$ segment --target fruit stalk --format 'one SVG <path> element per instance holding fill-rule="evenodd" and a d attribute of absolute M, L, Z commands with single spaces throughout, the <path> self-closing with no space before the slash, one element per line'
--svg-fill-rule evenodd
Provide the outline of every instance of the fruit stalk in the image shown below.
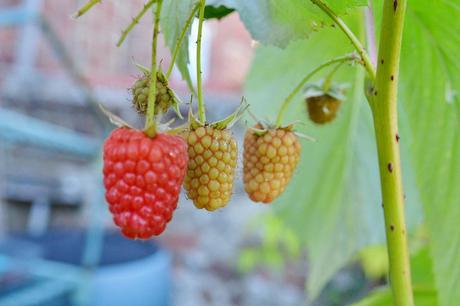
<path fill-rule="evenodd" d="M 126 38 L 128 34 L 129 34 L 136 24 L 138 24 L 140 20 L 143 16 L 149 9 L 157 0 L 149 0 L 148 2 L 144 4 L 142 10 L 133 18 L 131 22 L 126 29 L 122 31 L 122 34 L 118 41 L 116 45 L 118 47 L 120 47 Z"/>
<path fill-rule="evenodd" d="M 313 4 L 317 5 L 321 10 L 325 12 L 344 33 L 349 39 L 351 43 L 352 43 L 359 54 L 363 62 L 363 65 L 367 72 L 371 81 L 375 81 L 376 74 L 375 69 L 370 58 L 368 54 L 362 45 L 360 41 L 348 27 L 343 20 L 336 15 L 322 0 L 311 0 Z"/>
<path fill-rule="evenodd" d="M 171 61 L 166 74 L 166 78 L 169 79 L 170 76 L 174 67 L 175 62 L 178 54 L 180 50 L 180 48 L 185 37 L 188 29 L 189 28 L 192 21 L 195 16 L 199 8 L 200 10 L 201 4 L 197 3 L 194 7 L 187 20 L 178 39 L 177 39 L 176 43 L 171 60 Z"/>
<path fill-rule="evenodd" d="M 328 92 L 331 86 L 333 77 L 335 74 L 343 64 L 345 62 L 341 61 L 343 62 L 339 62 L 330 72 L 326 77 L 323 83 L 323 90 L 324 92 Z"/>
<path fill-rule="evenodd" d="M 390 268 L 389 277 L 395 306 L 414 306 L 411 277 L 404 211 L 404 202 L 400 156 L 397 116 L 397 96 L 400 55 L 404 21 L 407 0 L 384 0 L 383 15 L 381 30 L 380 46 L 378 54 L 378 62 L 375 86 L 372 91 L 372 101 L 371 105 L 374 121 L 378 153 L 385 223 Z"/>
<path fill-rule="evenodd" d="M 303 78 L 293 90 L 286 98 L 281 106 L 277 116 L 276 125 L 278 127 L 280 127 L 282 123 L 284 113 L 292 99 L 302 88 L 308 80 L 321 70 L 331 65 L 338 63 L 355 60 L 356 56 L 354 54 L 342 56 L 328 61 L 322 64 L 314 69 Z"/>
<path fill-rule="evenodd" d="M 156 133 L 156 126 L 154 118 L 155 116 L 155 107 L 156 91 L 156 87 L 157 77 L 153 77 L 157 75 L 156 52 L 157 54 L 157 43 L 159 31 L 159 24 L 161 11 L 163 0 L 157 0 L 157 3 L 155 13 L 154 27 L 153 31 L 152 48 L 151 69 L 151 73 L 150 84 L 148 98 L 148 103 L 146 117 L 145 128 L 145 132 L 149 137 L 153 137 Z"/>
<path fill-rule="evenodd" d="M 202 36 L 202 32 L 204 17 L 205 6 L 206 0 L 200 0 L 199 24 L 198 28 L 197 43 L 196 63 L 197 67 L 196 66 L 197 74 L 197 84 L 198 106 L 198 113 L 200 122 L 204 124 L 206 120 L 205 108 L 203 100 L 202 76 L 201 67 L 201 50 Z"/>

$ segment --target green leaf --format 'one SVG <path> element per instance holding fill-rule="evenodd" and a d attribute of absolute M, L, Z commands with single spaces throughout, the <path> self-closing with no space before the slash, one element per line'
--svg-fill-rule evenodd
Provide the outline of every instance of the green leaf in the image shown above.
<path fill-rule="evenodd" d="M 178 39 L 185 25 L 186 21 L 192 12 L 196 2 L 196 0 L 167 0 L 169 1 L 164 1 L 162 10 L 161 21 L 160 19 L 162 33 L 164 34 L 164 38 L 167 45 L 173 54 Z M 192 92 L 194 91 L 188 67 L 189 61 L 189 55 L 188 50 L 190 34 L 190 26 L 181 46 L 176 61 L 176 66 Z"/>
<path fill-rule="evenodd" d="M 432 263 L 432 259 L 430 255 L 429 248 L 425 247 L 419 251 L 411 257 L 411 268 L 412 280 L 415 284 L 422 285 L 425 287 L 429 287 L 434 285 L 434 279 Z"/>
<path fill-rule="evenodd" d="M 223 5 L 218 6 L 206 5 L 205 7 L 204 18 L 207 19 L 221 19 L 226 16 L 234 12 L 234 9 L 231 9 Z"/>
<path fill-rule="evenodd" d="M 382 244 L 365 247 L 359 254 L 359 259 L 364 272 L 367 278 L 372 279 L 379 279 L 386 276 L 388 272 L 389 266 L 387 250 L 386 245 Z"/>
<path fill-rule="evenodd" d="M 338 73 L 340 81 L 353 82 L 357 87 L 351 89 L 336 120 L 330 125 L 316 126 L 307 121 L 307 113 L 305 103 L 300 95 L 294 98 L 285 122 L 297 120 L 309 123 L 304 127 L 298 124 L 297 129 L 317 139 L 317 143 L 303 142 L 303 151 L 300 165 L 286 191 L 274 205 L 278 213 L 293 229 L 307 247 L 311 268 L 307 283 L 310 297 L 315 297 L 333 274 L 353 257 L 356 251 L 369 242 L 378 242 L 383 240 L 383 224 L 380 212 L 378 176 L 368 107 L 364 103 L 362 92 L 363 75 L 362 70 L 345 67 Z M 318 64 L 351 51 L 346 39 L 335 29 L 326 29 L 320 33 L 312 35 L 311 39 L 293 42 L 285 50 L 272 47 L 262 47 L 258 48 L 246 85 L 246 96 L 252 112 L 264 119 L 266 115 L 273 120 L 283 100 L 303 77 Z M 321 79 L 327 72 L 315 79 Z"/>
<path fill-rule="evenodd" d="M 298 125 L 296 129 L 317 139 L 317 143 L 303 142 L 302 157 L 299 167 L 285 192 L 273 206 L 284 220 L 302 240 L 309 253 L 310 269 L 307 284 L 310 298 L 314 298 L 320 291 L 329 279 L 365 245 L 384 242 L 384 230 L 376 153 L 370 111 L 363 94 L 363 70 L 359 67 L 351 67 L 344 65 L 337 75 L 337 82 L 347 82 L 352 84 L 336 120 L 332 124 L 320 126 L 313 125 L 308 119 L 305 103 L 301 95 L 295 96 L 284 123 L 296 120 L 306 122 L 306 126 Z M 247 79 L 245 93 L 252 112 L 262 119 L 268 118 L 274 119 L 283 100 L 304 76 L 320 63 L 352 51 L 350 44 L 338 29 L 328 28 L 312 35 L 310 39 L 292 42 L 287 48 L 281 49 L 271 46 L 262 46 L 257 49 L 253 65 Z M 415 218 L 409 220 L 412 226 L 419 222 L 418 194 L 415 190 L 410 171 L 405 171 L 406 194 L 410 195 L 406 207 Z M 353 27 L 360 16 L 350 15 L 346 19 Z M 328 71 L 324 72 L 311 81 L 317 81 L 325 76 Z"/>
<path fill-rule="evenodd" d="M 430 237 L 436 283 L 441 306 L 450 306 L 460 300 L 460 228 L 460 107 L 460 62 L 458 58 L 460 51 L 460 6 L 458 1 L 446 0 L 422 0 L 409 2 L 404 37 L 401 64 L 401 79 L 400 90 L 401 110 L 400 121 L 404 129 L 401 130 L 401 142 L 407 144 L 411 153 L 410 159 L 420 192 L 420 197 L 424 206 L 424 213 Z"/>
<path fill-rule="evenodd" d="M 384 289 L 376 290 L 368 296 L 359 302 L 351 305 L 352 306 L 393 306 L 392 297 L 391 292 L 389 288 Z M 437 304 L 436 291 L 432 288 L 427 288 L 414 286 L 414 291 L 415 305 L 420 306 L 435 306 L 439 304 Z"/>
<path fill-rule="evenodd" d="M 330 25 L 330 19 L 309 0 L 291 0 L 287 1 L 271 0 L 210 0 L 206 3 L 214 5 L 224 5 L 227 7 L 236 9 L 239 13 L 242 20 L 254 39 L 266 44 L 272 44 L 281 47 L 286 47 L 291 40 L 307 38 L 314 30 L 321 26 L 323 22 Z M 336 13 L 341 14 L 353 7 L 367 5 L 367 0 L 331 0 L 325 1 Z"/>
<path fill-rule="evenodd" d="M 437 294 L 434 286 L 434 282 L 432 270 L 432 261 L 429 252 L 428 247 L 425 247 L 411 257 L 412 281 L 415 285 L 413 290 L 414 292 L 415 304 L 418 306 L 434 306 L 438 305 Z M 370 294 L 359 302 L 352 305 L 353 306 L 393 306 L 391 291 L 388 287 L 375 290 Z"/>

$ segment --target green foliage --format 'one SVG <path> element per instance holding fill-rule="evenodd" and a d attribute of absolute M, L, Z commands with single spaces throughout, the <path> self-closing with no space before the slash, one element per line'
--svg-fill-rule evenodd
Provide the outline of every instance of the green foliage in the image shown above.
<path fill-rule="evenodd" d="M 161 21 L 161 27 L 164 38 L 167 45 L 173 53 L 178 39 L 188 18 L 192 12 L 196 2 L 195 0 L 167 0 L 169 1 L 164 1 L 162 10 Z M 180 72 L 183 78 L 187 83 L 190 89 L 194 92 L 189 70 L 188 71 L 189 57 L 188 51 L 190 32 L 190 26 L 181 46 L 176 62 L 176 66 Z"/>
<path fill-rule="evenodd" d="M 307 122 L 306 126 L 298 125 L 299 130 L 316 138 L 318 143 L 303 142 L 303 155 L 298 170 L 284 195 L 274 204 L 278 213 L 302 239 L 307 248 L 311 265 L 308 284 L 309 296 L 315 297 L 333 274 L 353 257 L 365 245 L 384 242 L 384 232 L 376 155 L 370 112 L 363 94 L 363 71 L 358 67 L 345 67 L 338 72 L 337 81 L 353 82 L 337 118 L 332 124 L 317 127 L 308 121 L 305 103 L 301 95 L 295 97 L 286 118 L 286 122 L 297 120 Z M 298 81 L 319 63 L 352 51 L 352 47 L 338 29 L 328 28 L 314 34 L 307 40 L 293 42 L 286 49 L 264 46 L 258 48 L 246 83 L 245 94 L 253 112 L 263 118 L 267 116 L 273 120 L 283 100 L 295 86 Z M 404 172 L 405 185 L 407 197 L 406 207 L 409 217 L 409 228 L 419 223 L 420 215 L 418 204 L 418 192 L 414 185 L 412 171 L 408 167 Z M 356 26 L 361 15 L 349 15 L 346 22 Z M 328 70 L 314 80 L 324 77 Z"/>
<path fill-rule="evenodd" d="M 330 23 L 329 19 L 312 3 L 307 0 L 291 0 L 287 1 L 269 0 L 210 0 L 206 3 L 214 5 L 224 5 L 227 7 L 236 9 L 240 15 L 241 20 L 243 21 L 254 39 L 266 44 L 273 44 L 282 47 L 286 47 L 291 40 L 307 38 L 314 31 L 321 27 L 323 22 Z M 366 5 L 368 0 L 330 0 L 326 1 L 338 14 L 345 13 L 350 7 Z"/>
<path fill-rule="evenodd" d="M 414 286 L 414 292 L 415 302 L 417 306 L 434 306 L 438 305 L 437 298 L 437 294 L 434 288 L 434 282 L 432 270 L 432 263 L 428 248 L 424 248 L 411 257 L 412 279 Z M 374 291 L 368 296 L 359 302 L 352 305 L 353 306 L 393 306 L 390 288 L 382 288 Z"/>
<path fill-rule="evenodd" d="M 436 1 L 422 0 L 415 2 L 409 2 L 405 30 L 401 63 L 401 114 L 400 121 L 404 128 L 401 141 L 408 143 L 410 154 L 408 161 L 412 166 L 425 210 L 425 217 L 431 241 L 431 252 L 433 259 L 437 287 L 441 306 L 450 306 L 455 301 L 460 301 L 460 281 L 455 281 L 460 273 L 460 230 L 459 226 L 460 214 L 460 121 L 460 62 L 458 58 L 460 51 L 460 7 L 457 1 L 440 0 Z"/>
<path fill-rule="evenodd" d="M 460 82 L 460 18 L 460 6 L 456 0 L 409 1 L 405 29 L 401 62 L 400 91 L 400 130 L 406 203 L 409 226 L 419 223 L 420 217 L 416 203 L 423 203 L 425 219 L 429 233 L 436 285 L 441 306 L 450 306 L 452 302 L 460 300 L 460 281 L 455 281 L 460 273 L 460 233 L 458 223 L 460 219 Z M 308 247 L 312 268 L 310 272 L 309 289 L 313 295 L 317 294 L 327 280 L 364 245 L 383 242 L 383 226 L 375 146 L 369 110 L 364 101 L 362 70 L 343 67 L 338 79 L 353 84 L 337 120 L 328 126 L 318 127 L 309 123 L 300 130 L 317 138 L 318 143 L 304 143 L 302 162 L 297 173 L 285 194 L 275 205 L 277 211 Z M 330 24 L 330 20 L 308 0 L 277 1 L 273 0 L 209 0 L 208 4 L 236 9 L 254 39 L 264 44 L 286 48 L 281 50 L 272 46 L 263 46 L 258 48 L 246 87 L 246 95 L 254 113 L 274 119 L 281 103 L 301 78 L 319 63 L 351 51 L 350 44 L 337 29 L 325 28 L 316 33 L 325 24 Z M 172 45 L 191 9 L 193 0 L 172 0 L 165 3 L 163 27 L 168 45 Z M 339 14 L 353 7 L 366 4 L 367 0 L 328 0 L 328 4 Z M 300 95 L 295 98 L 288 119 L 307 121 L 305 106 Z M 187 69 L 188 55 L 184 50 L 179 56 L 178 66 L 186 80 L 190 79 Z M 378 22 L 383 0 L 375 0 L 374 5 Z M 345 19 L 353 24 L 356 33 L 356 16 L 352 14 Z M 389 293 L 381 293 L 383 301 Z"/>
<path fill-rule="evenodd" d="M 458 20 L 459 6 L 450 1 L 425 1 L 409 4 L 403 47 L 401 70 L 400 132 L 403 154 L 406 194 L 409 207 L 413 207 L 410 203 L 422 201 L 425 206 L 425 215 L 433 245 L 432 250 L 441 305 L 450 305 L 450 301 L 460 300 L 459 284 L 451 281 L 460 273 L 459 259 L 460 243 L 452 242 L 460 239 L 458 224 L 460 217 L 459 193 L 460 179 L 460 106 L 457 95 L 460 90 L 460 63 L 456 57 L 460 52 L 460 24 Z M 353 107 L 347 102 L 338 121 L 321 131 L 311 128 L 306 130 L 320 141 L 316 144 L 305 144 L 303 161 L 297 176 L 284 197 L 279 201 L 280 211 L 288 218 L 298 219 L 294 223 L 312 253 L 313 269 L 310 278 L 314 279 L 311 289 L 314 294 L 338 265 L 344 263 L 351 253 L 373 238 L 365 239 L 363 234 L 374 236 L 380 224 L 362 218 L 372 205 L 376 207 L 379 191 L 375 189 L 378 184 L 374 159 L 375 152 L 369 142 L 370 134 L 365 132 L 370 126 L 366 115 L 354 124 L 352 113 L 366 113 L 368 108 L 360 109 L 358 101 L 354 101 Z M 255 113 L 264 113 L 273 117 L 280 102 L 299 79 L 316 63 L 340 54 L 348 44 L 340 38 L 341 34 L 331 35 L 332 30 L 325 30 L 311 37 L 309 42 L 292 43 L 284 52 L 267 46 L 258 50 L 252 70 L 248 79 L 247 92 L 248 101 L 256 108 Z M 299 97 L 297 105 L 292 107 L 292 114 L 303 114 Z M 326 252 L 341 249 L 339 259 Z M 344 226 L 344 216 L 350 216 L 352 226 Z M 408 218 L 418 218 L 412 209 Z M 415 189 L 412 183 L 413 178 L 418 183 Z M 346 78 L 349 82 L 353 77 L 349 74 Z M 297 116 L 290 119 L 306 119 Z M 369 214 L 381 213 L 375 210 Z M 320 271 L 315 272 L 315 264 Z M 309 237 L 311 230 L 315 235 Z"/>
<path fill-rule="evenodd" d="M 278 218 L 274 215 L 270 214 L 258 220 L 252 226 L 252 232 L 255 232 L 261 229 L 261 241 L 260 245 L 254 245 L 243 249 L 238 260 L 238 267 L 241 272 L 247 272 L 259 266 L 268 266 L 275 269 L 283 268 L 288 261 L 297 259 L 300 254 L 300 247 L 298 239 L 294 232 L 288 227 Z"/>
<path fill-rule="evenodd" d="M 378 279 L 386 276 L 388 272 L 389 268 L 387 249 L 384 244 L 380 244 L 364 247 L 359 253 L 358 257 L 360 261 L 364 271 L 367 278 L 372 279 Z"/>
<path fill-rule="evenodd" d="M 392 297 L 391 292 L 389 288 L 384 288 L 386 289 L 377 290 L 359 302 L 350 306 L 393 306 Z M 434 306 L 438 305 L 437 303 L 436 292 L 431 288 L 419 288 L 416 286 L 414 286 L 414 292 L 415 304 L 418 306 Z"/>
<path fill-rule="evenodd" d="M 204 14 L 204 18 L 207 19 L 221 19 L 226 16 L 234 12 L 234 9 L 227 8 L 227 7 L 222 5 L 218 6 L 206 5 Z"/>
<path fill-rule="evenodd" d="M 343 67 L 339 74 L 339 82 L 344 80 L 354 83 L 350 90 L 337 119 L 330 125 L 318 127 L 308 122 L 305 102 L 300 94 L 294 99 L 291 108 L 287 114 L 286 122 L 297 120 L 307 122 L 306 126 L 298 125 L 299 130 L 316 138 L 318 143 L 303 142 L 303 152 L 300 165 L 285 193 L 275 204 L 278 213 L 293 229 L 307 247 L 311 268 L 308 282 L 309 296 L 315 297 L 333 274 L 354 256 L 356 251 L 368 243 L 383 241 L 383 227 L 379 198 L 378 177 L 375 148 L 373 144 L 370 115 L 362 94 L 363 78 L 363 71 L 349 67 Z M 295 86 L 298 81 L 319 63 L 351 51 L 351 47 L 337 29 L 330 28 L 315 34 L 310 39 L 292 43 L 284 50 L 273 47 L 262 47 L 257 50 L 253 65 L 247 80 L 245 94 L 253 112 L 259 116 L 265 115 L 273 120 L 283 100 Z M 354 15 L 349 21 L 357 20 Z M 325 76 L 326 72 L 313 81 Z"/>

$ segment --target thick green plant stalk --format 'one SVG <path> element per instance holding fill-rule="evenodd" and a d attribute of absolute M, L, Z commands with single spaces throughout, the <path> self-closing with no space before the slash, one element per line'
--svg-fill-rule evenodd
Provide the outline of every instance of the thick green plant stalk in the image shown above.
<path fill-rule="evenodd" d="M 397 99 L 399 68 L 401 45 L 407 0 L 384 0 L 383 15 L 381 29 L 377 71 L 375 72 L 370 58 L 355 35 L 339 17 L 321 0 L 310 0 L 327 14 L 338 26 L 350 40 L 361 56 L 369 78 L 373 84 L 370 90 L 365 90 L 373 115 L 378 154 L 385 224 L 390 270 L 389 277 L 395 306 L 414 306 L 411 277 L 404 208 L 404 197 L 402 185 L 402 181 L 397 114 Z"/>
<path fill-rule="evenodd" d="M 397 95 L 401 44 L 407 0 L 385 0 L 384 4 L 379 47 L 377 72 L 375 85 L 370 94 L 376 137 L 380 172 L 383 205 L 390 268 L 389 277 L 395 306 L 414 306 L 411 277 L 404 208 L 404 202 L 400 156 L 397 114 Z"/>
<path fill-rule="evenodd" d="M 156 85 L 157 77 L 156 79 L 157 71 L 157 63 L 156 59 L 157 51 L 157 44 L 159 31 L 159 27 L 160 17 L 162 5 L 163 0 L 158 0 L 155 13 L 154 26 L 153 32 L 152 47 L 151 69 L 151 73 L 148 97 L 148 101 L 146 117 L 145 128 L 145 132 L 149 137 L 153 137 L 156 133 L 155 112 Z"/>

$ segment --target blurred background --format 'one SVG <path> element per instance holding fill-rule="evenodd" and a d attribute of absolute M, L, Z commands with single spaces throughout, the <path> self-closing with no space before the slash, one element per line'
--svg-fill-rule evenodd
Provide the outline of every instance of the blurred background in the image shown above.
<path fill-rule="evenodd" d="M 121 48 L 114 47 L 121 31 L 139 11 L 141 1 L 107 1 L 77 21 L 70 16 L 85 1 L 75 0 L 0 0 L 0 305 L 57 305 L 133 306 L 154 305 L 302 305 L 306 303 L 305 285 L 308 273 L 307 253 L 300 245 L 295 235 L 265 206 L 252 204 L 243 193 L 240 168 L 237 172 L 233 199 L 226 208 L 213 213 L 195 209 L 191 202 L 182 197 L 173 219 L 162 236 L 150 241 L 131 241 L 120 236 L 111 221 L 103 196 L 100 147 L 110 128 L 96 106 L 100 103 L 132 124 L 142 127 L 143 121 L 130 106 L 128 89 L 140 74 L 133 62 L 149 66 L 152 17 L 148 13 L 130 34 Z M 256 45 L 246 31 L 237 14 L 233 13 L 221 21 L 213 20 L 205 22 L 203 48 L 203 70 L 208 116 L 210 120 L 223 118 L 237 108 L 242 96 L 242 88 Z M 360 264 L 353 263 L 338 273 L 313 305 L 345 305 L 361 296 L 381 280 L 368 281 Z M 189 91 L 176 70 L 170 80 L 171 86 L 185 102 L 189 99 Z M 169 64 L 170 52 L 160 39 L 159 57 L 165 70 Z M 240 143 L 246 126 L 242 123 L 233 130 Z M 385 253 L 374 249 L 373 259 Z M 195 64 L 191 55 L 191 72 Z M 194 43 L 189 50 L 194 55 Z"/>

